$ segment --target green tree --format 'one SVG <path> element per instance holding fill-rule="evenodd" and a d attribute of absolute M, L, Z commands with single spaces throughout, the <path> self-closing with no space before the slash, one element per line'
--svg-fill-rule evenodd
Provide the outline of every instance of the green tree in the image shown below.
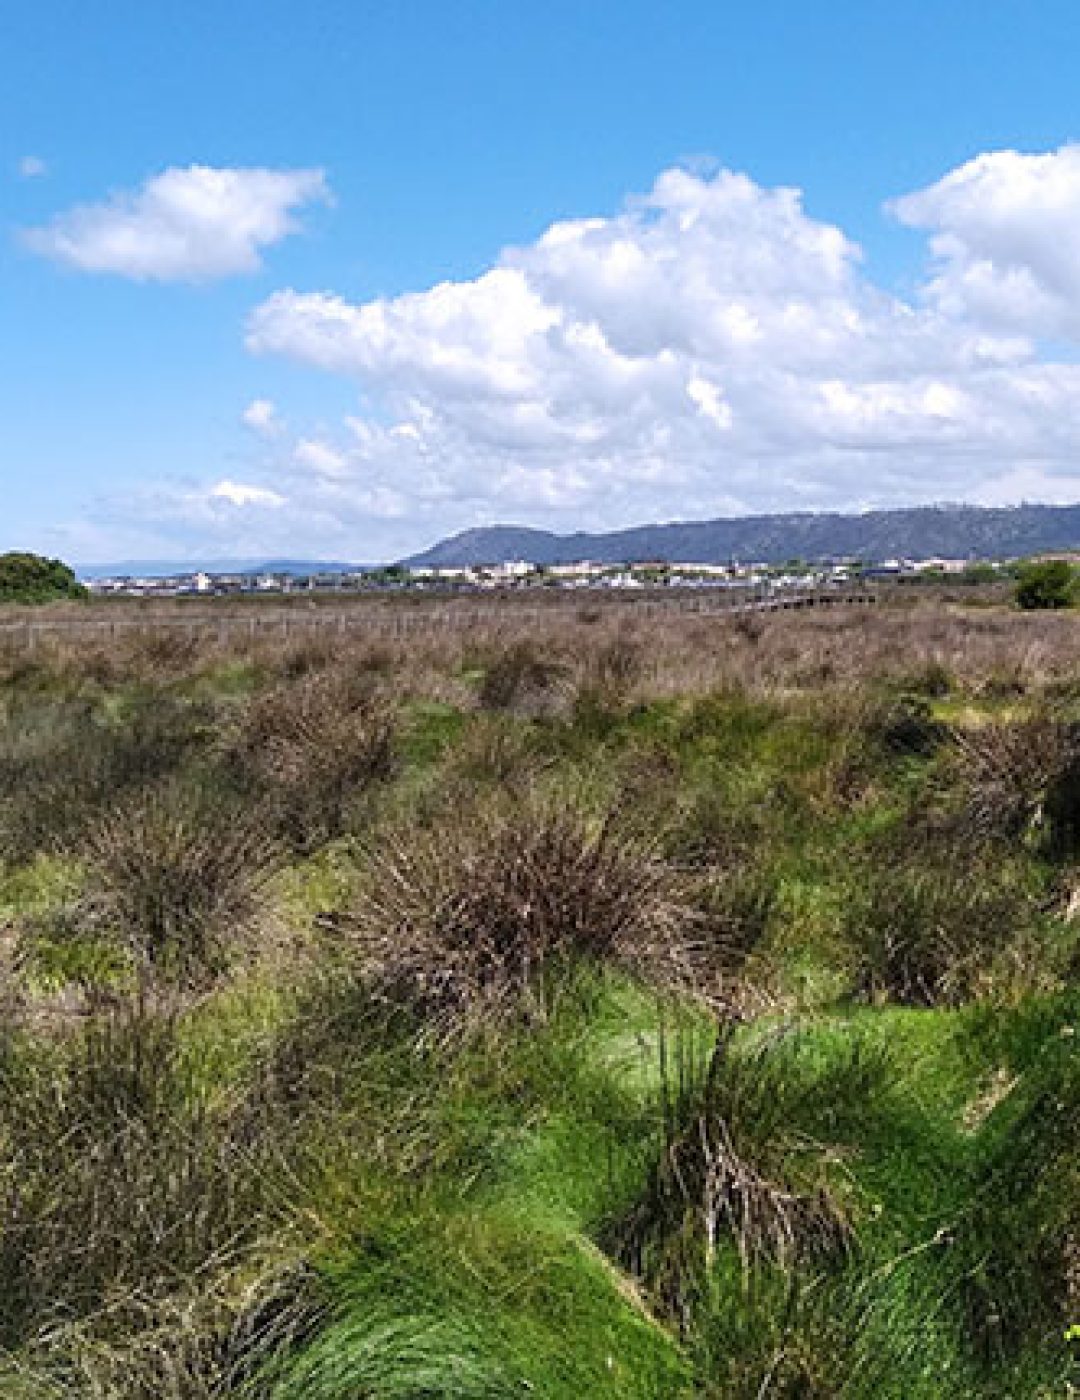
<path fill-rule="evenodd" d="M 63 598 L 85 597 L 85 591 L 77 581 L 73 571 L 61 561 L 26 552 L 9 552 L 0 555 L 0 602 L 41 603 Z"/>
<path fill-rule="evenodd" d="M 1025 610 L 1065 608 L 1071 605 L 1075 594 L 1076 580 L 1073 568 L 1068 561 L 1061 559 L 1034 560 L 1022 566 L 1018 572 L 1015 596 L 1019 606 Z"/>

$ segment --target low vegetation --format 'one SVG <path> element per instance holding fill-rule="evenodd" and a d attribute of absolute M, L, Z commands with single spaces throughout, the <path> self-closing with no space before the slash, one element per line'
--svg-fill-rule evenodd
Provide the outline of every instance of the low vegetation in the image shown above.
<path fill-rule="evenodd" d="M 60 637 L 0 655 L 0 1396 L 469 1400 L 504 1396 L 1063 1400 L 1080 1386 L 1080 621 L 1068 609 L 1023 611 L 926 595 L 865 611 L 717 619 L 620 600 L 529 608 L 409 603 L 344 631 L 178 628 Z"/>

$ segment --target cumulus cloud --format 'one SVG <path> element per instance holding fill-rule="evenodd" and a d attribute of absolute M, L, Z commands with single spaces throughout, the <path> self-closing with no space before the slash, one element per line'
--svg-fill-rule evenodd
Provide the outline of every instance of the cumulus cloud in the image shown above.
<path fill-rule="evenodd" d="M 101 203 L 78 206 L 55 217 L 46 225 L 24 231 L 24 241 L 33 251 L 84 272 L 110 273 L 138 280 L 199 282 L 259 270 L 262 250 L 299 230 L 296 211 L 314 202 L 328 200 L 329 190 L 322 170 L 229 169 L 194 165 L 186 168 L 170 168 L 146 181 L 138 190 L 117 192 Z"/>
<path fill-rule="evenodd" d="M 295 445 L 294 460 L 299 466 L 313 473 L 316 477 L 333 480 L 348 475 L 348 461 L 345 453 L 317 440 L 302 440 Z"/>
<path fill-rule="evenodd" d="M 479 277 L 357 303 L 332 290 L 281 289 L 254 308 L 246 330 L 251 352 L 285 357 L 349 379 L 357 388 L 357 410 L 337 426 L 303 424 L 290 430 L 273 406 L 257 400 L 243 416 L 263 441 L 244 488 L 274 495 L 286 509 L 251 495 L 243 510 L 258 513 L 265 541 L 288 535 L 289 546 L 368 559 L 404 553 L 452 529 L 505 519 L 569 529 L 758 511 L 898 505 L 931 500 L 1080 500 L 1080 363 L 1047 349 L 1043 336 L 1080 337 L 1080 195 L 1073 209 L 1074 149 L 1044 157 L 986 156 L 892 207 L 900 218 L 931 230 L 931 271 L 924 295 L 911 302 L 876 285 L 857 244 L 841 230 L 808 214 L 798 190 L 762 188 L 743 174 L 670 170 L 611 216 L 559 221 L 528 245 L 506 248 Z M 223 528 L 239 508 L 220 496 L 183 504 L 184 518 Z"/>
<path fill-rule="evenodd" d="M 1023 154 L 1010 150 L 983 154 L 951 172 L 935 184 L 894 201 L 890 209 L 906 225 L 930 232 L 936 267 L 927 289 L 930 300 L 947 314 L 1032 336 L 1077 338 L 1080 327 L 1080 145 L 1067 145 L 1051 153 Z"/>
<path fill-rule="evenodd" d="M 480 277 L 356 304 L 332 292 L 278 291 L 253 312 L 246 337 L 252 352 L 283 355 L 356 380 L 369 411 L 334 434 L 306 435 L 281 471 L 282 488 L 303 502 L 308 491 L 331 493 L 342 518 L 378 531 L 387 515 L 406 511 L 419 536 L 482 520 L 514 518 L 562 527 L 619 525 L 639 520 L 791 508 L 834 508 L 935 499 L 997 499 L 1030 480 L 1056 499 L 1070 495 L 1080 443 L 1080 367 L 1038 358 L 1025 320 L 987 315 L 936 292 L 916 306 L 884 291 L 866 274 L 861 249 L 839 229 L 809 216 L 797 190 L 762 188 L 744 175 L 674 169 L 613 216 L 558 222 L 531 245 L 509 248 Z M 929 217 L 922 204 L 903 201 L 894 206 L 902 218 Z M 1075 292 L 1061 275 L 1056 281 L 1080 317 L 1080 274 Z"/>

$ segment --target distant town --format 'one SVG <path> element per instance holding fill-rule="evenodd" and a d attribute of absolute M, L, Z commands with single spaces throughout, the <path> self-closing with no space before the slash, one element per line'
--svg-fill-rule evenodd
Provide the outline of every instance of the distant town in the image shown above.
<path fill-rule="evenodd" d="M 705 588 L 819 589 L 882 580 L 951 578 L 985 582 L 1011 566 L 1003 563 L 950 558 L 935 558 L 919 560 L 891 559 L 872 564 L 850 558 L 812 565 L 794 559 L 783 565 L 760 563 L 670 563 L 662 560 L 617 564 L 587 561 L 543 566 L 520 560 L 459 567 L 410 567 L 395 565 L 380 568 L 315 570 L 305 573 L 257 569 L 225 572 L 194 571 L 155 576 L 112 575 L 83 580 L 90 593 L 98 596 L 195 597 L 304 594 L 382 591 L 475 591 L 517 589 L 583 589 Z"/>

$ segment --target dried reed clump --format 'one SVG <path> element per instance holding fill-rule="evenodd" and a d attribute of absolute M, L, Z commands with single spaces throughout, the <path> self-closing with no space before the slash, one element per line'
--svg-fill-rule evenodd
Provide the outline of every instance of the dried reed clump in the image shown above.
<path fill-rule="evenodd" d="M 980 840 L 1042 834 L 1045 846 L 1055 854 L 1065 854 L 1075 849 L 1080 838 L 1080 725 L 1050 712 L 1041 712 L 1025 719 L 996 721 L 971 727 L 954 727 L 950 733 L 950 761 L 946 775 L 953 777 L 962 795 L 964 824 L 969 834 Z"/>
<path fill-rule="evenodd" d="M 49 699 L 30 696 L 11 705 L 0 724 L 0 857 L 17 863 L 38 851 L 79 850 L 84 833 L 99 814 L 125 795 L 172 773 L 206 745 L 213 719 L 213 707 L 167 695 L 148 693 L 136 695 L 119 714 L 105 714 L 100 706 L 83 697 Z"/>
<path fill-rule="evenodd" d="M 318 629 L 305 631 L 298 627 L 293 633 L 275 637 L 258 634 L 252 647 L 253 658 L 262 672 L 285 682 L 291 682 L 324 672 L 341 672 L 346 668 L 352 677 L 366 680 L 399 668 L 404 662 L 397 649 L 386 641 L 366 634 L 363 629 L 336 631 Z"/>
<path fill-rule="evenodd" d="M 585 684 L 592 687 L 613 707 L 626 703 L 633 687 L 645 671 L 643 643 L 627 627 L 620 627 L 609 639 L 589 651 L 585 669 Z"/>
<path fill-rule="evenodd" d="M 573 703 L 574 723 L 581 733 L 598 738 L 622 718 L 645 672 L 643 648 L 631 629 L 612 619 L 603 631 L 592 637 L 576 658 L 577 685 Z"/>
<path fill-rule="evenodd" d="M 385 989 L 426 1005 L 436 1021 L 504 1011 L 525 1000 L 542 1015 L 555 991 L 551 977 L 575 958 L 614 959 L 633 967 L 675 971 L 690 946 L 695 917 L 672 872 L 651 854 L 619 835 L 613 822 L 593 820 L 581 811 L 525 797 L 515 806 L 495 804 L 424 832 L 408 830 L 386 836 L 374 854 L 367 891 L 354 909 L 327 922 L 348 939 L 365 970 Z"/>
<path fill-rule="evenodd" d="M 282 1126 L 271 1105 L 243 1101 L 212 1108 L 192 1092 L 173 1019 L 137 1011 L 96 1019 L 56 1057 L 0 1066 L 0 1149 L 0 1355 L 18 1356 L 18 1375 L 40 1380 L 43 1393 L 144 1397 L 207 1397 L 224 1394 L 311 1325 L 319 1304 L 309 1276 L 289 1262 L 290 1178 L 277 1168 L 276 1137 Z M 15 1375 L 0 1360 L 0 1388 Z"/>
<path fill-rule="evenodd" d="M 795 1127 L 800 1089 L 797 1075 L 789 1073 L 769 1037 L 754 1049 L 734 1054 L 731 1025 L 721 1027 L 702 1076 L 694 1054 L 676 1041 L 675 1064 L 663 1045 L 664 1118 L 662 1147 L 641 1197 L 630 1213 L 609 1230 L 608 1246 L 625 1267 L 645 1283 L 665 1314 L 690 1331 L 692 1314 L 718 1250 L 729 1241 L 749 1281 L 761 1265 L 771 1265 L 790 1276 L 802 1266 L 826 1263 L 847 1254 L 854 1240 L 847 1214 L 824 1173 L 831 1154 L 820 1144 L 809 1154 Z"/>
<path fill-rule="evenodd" d="M 842 913 L 842 939 L 851 959 L 856 994 L 872 1001 L 885 999 L 912 1006 L 957 1005 L 989 991 L 1006 962 L 1024 961 L 1023 952 L 1038 914 L 1037 894 L 1019 869 L 1005 861 L 973 859 L 971 851 L 942 849 L 881 850 L 853 866 Z M 1023 967 L 1013 968 L 1009 979 L 1023 978 Z"/>
<path fill-rule="evenodd" d="M 311 673 L 290 685 L 281 685 L 255 698 L 225 746 L 224 767 L 240 791 L 261 807 L 268 828 L 297 851 L 306 852 L 346 832 L 355 802 L 394 771 L 395 724 L 392 709 L 369 675 L 336 670 Z"/>
<path fill-rule="evenodd" d="M 560 687 L 565 675 L 565 668 L 559 661 L 539 648 L 531 639 L 521 639 L 497 651 L 486 662 L 478 692 L 478 703 L 483 710 L 511 710 L 530 715 L 545 713 L 557 706 L 560 698 Z"/>
<path fill-rule="evenodd" d="M 271 836 L 263 828 L 257 813 L 245 811 L 207 791 L 171 784 L 147 789 L 96 824 L 87 835 L 85 849 L 88 874 L 88 896 L 99 927 L 107 928 L 128 950 L 144 975 L 166 974 L 183 982 L 200 982 L 220 970 L 258 922 L 265 885 L 278 866 L 279 853 Z"/>
<path fill-rule="evenodd" d="M 145 629 L 138 629 L 124 641 L 121 664 L 125 674 L 137 677 L 144 681 L 162 679 L 166 680 L 192 674 L 209 655 L 211 648 L 207 631 L 175 625 L 167 626 L 151 626 Z"/>

